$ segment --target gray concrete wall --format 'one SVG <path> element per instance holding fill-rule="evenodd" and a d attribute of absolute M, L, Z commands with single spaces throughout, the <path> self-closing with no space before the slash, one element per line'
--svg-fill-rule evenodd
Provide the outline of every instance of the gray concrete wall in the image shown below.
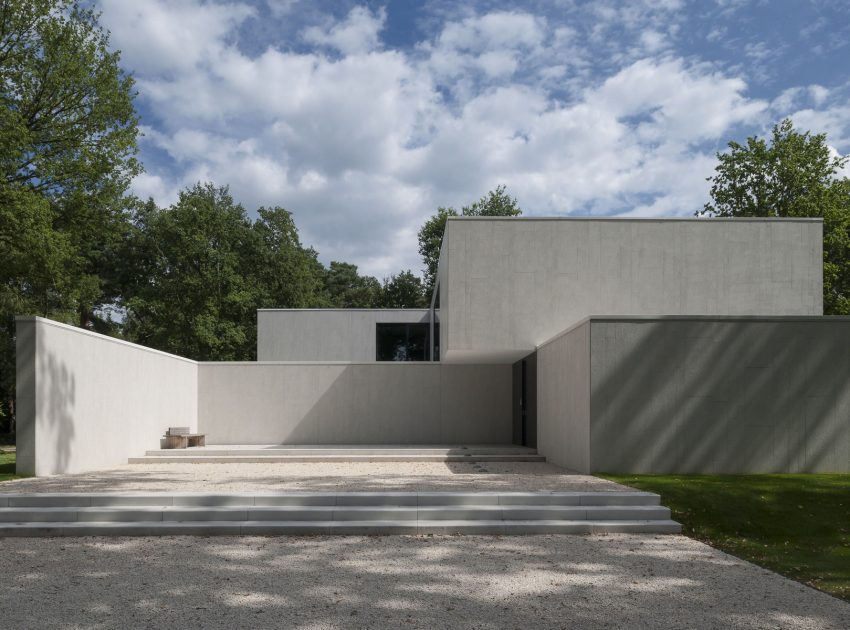
<path fill-rule="evenodd" d="M 590 324 L 586 321 L 541 345 L 537 352 L 537 451 L 546 456 L 548 461 L 578 472 L 587 473 L 590 468 Z"/>
<path fill-rule="evenodd" d="M 127 463 L 127 458 L 159 446 L 159 438 L 169 426 L 197 426 L 197 364 L 193 361 L 41 318 L 17 317 L 17 444 L 19 455 L 16 469 L 23 474 L 44 475 L 102 469 Z"/>
<path fill-rule="evenodd" d="M 199 427 L 207 436 L 207 442 L 219 444 L 253 443 L 326 444 L 511 443 L 511 367 L 506 365 L 469 366 L 446 366 L 435 363 L 340 363 L 199 363 Z"/>
<path fill-rule="evenodd" d="M 258 313 L 258 361 L 333 361 L 376 362 L 376 323 L 429 322 L 428 309 L 260 309 Z"/>
<path fill-rule="evenodd" d="M 532 352 L 537 345 L 591 315 L 822 315 L 822 222 L 818 219 L 553 219 L 531 218 L 449 218 L 440 261 L 442 360 L 450 362 L 512 362 Z"/>
<path fill-rule="evenodd" d="M 850 320 L 846 318 L 719 319 L 701 318 L 623 319 L 593 318 L 590 336 L 591 378 L 591 470 L 612 472 L 687 473 L 850 472 Z"/>

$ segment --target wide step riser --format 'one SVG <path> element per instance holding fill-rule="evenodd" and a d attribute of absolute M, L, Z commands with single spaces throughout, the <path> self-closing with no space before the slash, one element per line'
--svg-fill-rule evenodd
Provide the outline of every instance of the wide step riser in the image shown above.
<path fill-rule="evenodd" d="M 97 493 L 74 493 L 0 494 L 0 508 L 117 508 L 166 507 L 209 508 L 325 507 L 418 508 L 440 507 L 451 508 L 523 506 L 573 507 L 578 506 L 659 506 L 660 498 L 657 494 L 642 492 L 543 492 L 539 493 L 509 492 L 341 492 L 333 493 L 237 494 L 195 493 L 155 493 L 151 494 Z"/>
<path fill-rule="evenodd" d="M 545 457 L 540 455 L 432 455 L 414 456 L 408 455 L 312 456 L 211 456 L 196 454 L 151 456 L 128 458 L 128 464 L 213 463 L 217 464 L 228 463 L 235 464 L 252 463 L 337 463 L 356 462 L 369 463 L 392 462 L 450 462 L 454 463 L 469 462 L 546 462 Z"/>
<path fill-rule="evenodd" d="M 546 508 L 517 506 L 508 508 L 443 507 L 421 508 L 259 508 L 246 509 L 222 508 L 181 509 L 177 508 L 149 509 L 47 508 L 0 508 L 0 523 L 55 522 L 73 523 L 78 522 L 188 522 L 211 521 L 354 521 L 372 522 L 377 521 L 539 521 L 571 521 L 600 520 L 611 521 L 666 520 L 670 518 L 669 510 L 661 506 L 641 507 L 570 507 Z"/>
<path fill-rule="evenodd" d="M 493 535 L 575 534 L 634 533 L 657 534 L 678 534 L 681 530 L 679 524 L 672 521 L 616 521 L 512 522 L 503 521 L 406 523 L 334 522 L 265 522 L 233 523 L 229 522 L 183 523 L 84 523 L 64 524 L 0 524 L 0 536 L 52 537 L 57 536 L 150 536 L 181 535 L 202 536 L 225 535 L 235 536 L 246 535 L 436 535 L 444 534 Z"/>
<path fill-rule="evenodd" d="M 202 449 L 189 448 L 185 450 L 181 449 L 165 450 L 160 449 L 147 451 L 144 456 L 213 456 L 222 457 L 245 456 L 309 456 L 313 457 L 368 456 L 377 456 L 381 457 L 394 456 L 406 457 L 415 456 L 527 456 L 539 455 L 536 450 L 526 448 L 516 449 L 417 449 L 392 450 L 386 449 L 311 449 L 303 448 L 281 449 L 219 449 L 206 447 Z"/>
<path fill-rule="evenodd" d="M 669 510 L 661 505 L 657 494 L 638 492 L 553 492 L 549 493 L 449 492 L 342 492 L 336 493 L 237 494 L 183 493 L 0 494 L 0 536 L 236 535 L 277 535 L 296 534 L 321 535 L 448 534 L 496 534 L 501 535 L 559 533 L 567 534 L 628 532 L 677 533 L 681 528 L 671 520 Z"/>

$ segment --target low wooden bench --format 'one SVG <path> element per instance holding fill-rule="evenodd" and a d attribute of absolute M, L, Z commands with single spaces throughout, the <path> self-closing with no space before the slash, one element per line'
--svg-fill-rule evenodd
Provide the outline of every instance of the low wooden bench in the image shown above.
<path fill-rule="evenodd" d="M 188 444 L 188 447 L 196 447 L 205 446 L 205 434 L 189 434 L 186 436 Z"/>
<path fill-rule="evenodd" d="M 189 447 L 196 447 L 205 446 L 205 434 L 195 434 L 179 432 L 175 433 L 169 430 L 161 440 L 161 449 L 181 449 Z"/>

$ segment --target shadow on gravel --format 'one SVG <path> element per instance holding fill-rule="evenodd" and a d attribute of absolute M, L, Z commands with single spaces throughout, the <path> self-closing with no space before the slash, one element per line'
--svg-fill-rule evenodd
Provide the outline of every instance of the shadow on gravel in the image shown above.
<path fill-rule="evenodd" d="M 602 536 L 466 537 L 155 538 L 5 540 L 0 566 L 5 578 L 0 585 L 0 605 L 7 627 L 155 627 L 468 628 L 736 627 L 837 628 L 850 626 L 850 605 L 680 537 Z"/>

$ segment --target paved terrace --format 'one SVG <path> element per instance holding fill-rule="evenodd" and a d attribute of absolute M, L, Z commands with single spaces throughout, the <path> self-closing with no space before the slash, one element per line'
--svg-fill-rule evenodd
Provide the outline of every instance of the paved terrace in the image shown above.
<path fill-rule="evenodd" d="M 621 485 L 588 475 L 579 475 L 549 463 L 525 462 L 448 463 L 438 462 L 391 462 L 381 463 L 360 462 L 356 463 L 174 464 L 140 464 L 87 473 L 25 479 L 2 483 L 3 492 L 118 492 L 130 491 L 167 492 L 215 492 L 360 491 L 625 491 Z"/>

